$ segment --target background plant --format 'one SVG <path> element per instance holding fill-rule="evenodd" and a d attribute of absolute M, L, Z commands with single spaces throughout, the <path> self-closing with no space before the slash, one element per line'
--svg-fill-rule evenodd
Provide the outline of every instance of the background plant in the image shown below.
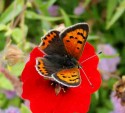
<path fill-rule="evenodd" d="M 108 76 L 108 79 L 103 79 L 102 85 L 99 91 L 94 94 L 93 93 L 91 105 L 89 113 L 108 113 L 113 110 L 113 106 L 110 99 L 110 95 L 112 91 L 112 87 L 115 82 L 121 75 L 125 74 L 125 25 L 125 0 L 65 0 L 8 0 L 0 0 L 0 72 L 1 70 L 0 77 L 0 106 L 1 110 L 15 109 L 9 106 L 13 106 L 21 110 L 19 111 L 15 111 L 15 113 L 21 112 L 24 113 L 28 113 L 30 112 L 26 106 L 28 106 L 25 101 L 20 98 L 21 89 L 20 88 L 21 84 L 19 84 L 21 72 L 23 68 L 28 57 L 29 52 L 37 45 L 40 43 L 41 38 L 45 33 L 51 29 L 56 28 L 58 25 L 63 24 L 67 27 L 76 23 L 81 22 L 87 22 L 90 27 L 90 33 L 88 39 L 89 42 L 93 44 L 98 52 L 100 48 L 99 45 L 106 45 L 107 43 L 112 47 L 110 48 L 115 48 L 115 52 L 109 52 L 112 54 L 108 54 L 104 52 L 99 56 L 101 60 L 106 59 L 110 60 L 117 57 L 120 59 L 119 64 L 112 64 L 117 67 L 113 72 L 107 71 L 103 67 L 105 62 L 101 65 L 103 65 L 100 71 L 103 76 Z M 113 50 L 109 48 L 105 51 L 113 51 Z M 106 63 L 106 66 L 111 65 L 111 63 L 109 64 Z"/>

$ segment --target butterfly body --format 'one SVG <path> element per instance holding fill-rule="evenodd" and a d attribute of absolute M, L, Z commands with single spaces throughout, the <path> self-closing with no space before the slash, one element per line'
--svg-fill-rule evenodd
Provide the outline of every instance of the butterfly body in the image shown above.
<path fill-rule="evenodd" d="M 61 68 L 68 68 L 66 69 L 71 68 L 72 68 L 76 66 L 78 63 L 76 59 L 68 56 L 66 55 L 62 57 L 63 56 L 57 55 L 47 55 L 43 58 L 45 58 L 52 63 L 58 66 L 59 70 Z"/>
<path fill-rule="evenodd" d="M 52 79 L 58 83 L 64 86 L 71 87 L 76 87 L 80 85 L 81 81 L 80 73 L 79 70 L 79 66 L 80 68 L 78 61 L 81 55 L 87 38 L 88 32 L 88 25 L 85 23 L 80 23 L 78 24 L 77 24 L 68 28 L 62 32 L 60 33 L 59 31 L 53 30 L 47 33 L 42 39 L 42 41 L 39 47 L 45 54 L 45 55 L 42 59 L 41 57 L 36 59 L 36 69 L 40 75 Z"/>

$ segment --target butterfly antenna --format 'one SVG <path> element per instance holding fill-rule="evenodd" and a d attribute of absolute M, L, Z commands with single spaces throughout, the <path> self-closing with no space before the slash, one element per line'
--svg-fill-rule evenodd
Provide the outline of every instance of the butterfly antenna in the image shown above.
<path fill-rule="evenodd" d="M 80 63 L 79 64 L 80 68 L 85 76 L 90 85 L 90 86 L 94 87 L 90 80 L 89 79 L 87 75 L 83 69 L 81 64 L 95 57 L 96 55 L 97 57 L 97 54 L 101 54 L 102 52 L 102 51 L 98 53 L 86 59 Z"/>
<path fill-rule="evenodd" d="M 80 68 L 85 76 L 91 87 L 94 87 L 90 80 L 89 79 L 87 75 L 81 66 L 80 67 Z"/>
<path fill-rule="evenodd" d="M 97 56 L 97 55 L 102 53 L 102 51 L 86 59 L 79 64 L 81 64 Z"/>

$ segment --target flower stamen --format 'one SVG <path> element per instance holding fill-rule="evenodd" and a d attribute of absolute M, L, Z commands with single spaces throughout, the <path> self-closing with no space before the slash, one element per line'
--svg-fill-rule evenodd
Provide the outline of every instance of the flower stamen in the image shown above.
<path fill-rule="evenodd" d="M 50 85 L 54 87 L 56 95 L 58 95 L 61 91 L 61 90 L 65 93 L 66 93 L 67 87 L 60 84 L 54 81 L 53 82 L 52 80 Z"/>
<path fill-rule="evenodd" d="M 62 87 L 62 90 L 65 94 L 66 92 L 66 91 L 64 87 Z"/>

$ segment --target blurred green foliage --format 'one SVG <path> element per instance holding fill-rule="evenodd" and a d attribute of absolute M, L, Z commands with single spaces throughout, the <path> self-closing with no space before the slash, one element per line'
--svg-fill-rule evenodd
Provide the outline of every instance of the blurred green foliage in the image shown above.
<path fill-rule="evenodd" d="M 115 47 L 118 51 L 120 55 L 121 61 L 120 65 L 118 66 L 118 70 L 120 75 L 125 74 L 125 17 L 125 0 L 83 0 L 85 1 L 79 0 L 0 0 L 0 46 L 1 54 L 5 47 L 8 43 L 8 40 L 11 40 L 13 44 L 17 45 L 25 54 L 25 55 L 29 53 L 32 48 L 40 43 L 40 37 L 44 35 L 44 33 L 50 30 L 63 23 L 66 27 L 80 22 L 87 22 L 90 27 L 90 33 L 88 39 L 88 41 L 92 43 L 96 48 L 98 44 L 103 44 L 108 43 Z M 112 86 L 116 79 L 110 79 L 106 87 L 102 86 L 101 89 L 92 96 L 92 101 L 89 113 L 108 113 L 113 109 L 110 99 L 109 101 L 110 96 L 109 95 L 112 90 Z M 0 94 L 0 108 L 4 108 L 8 105 L 14 104 L 18 107 L 20 107 L 22 113 L 29 113 L 28 109 L 22 104 L 22 100 L 16 97 L 12 100 L 7 100 L 4 94 Z M 24 63 L 18 63 L 13 66 L 7 65 L 7 69 L 11 72 L 10 73 L 18 77 L 19 77 L 24 66 Z M 3 74 L 0 74 L 0 88 L 2 89 L 13 90 L 13 85 L 10 81 L 5 78 Z M 80 15 L 74 14 L 75 8 L 80 4 L 85 10 Z M 49 10 L 49 8 L 54 5 L 58 6 L 57 12 L 58 14 L 53 17 L 51 13 L 54 13 L 54 11 L 50 13 Z M 107 56 L 101 56 L 102 58 Z"/>

